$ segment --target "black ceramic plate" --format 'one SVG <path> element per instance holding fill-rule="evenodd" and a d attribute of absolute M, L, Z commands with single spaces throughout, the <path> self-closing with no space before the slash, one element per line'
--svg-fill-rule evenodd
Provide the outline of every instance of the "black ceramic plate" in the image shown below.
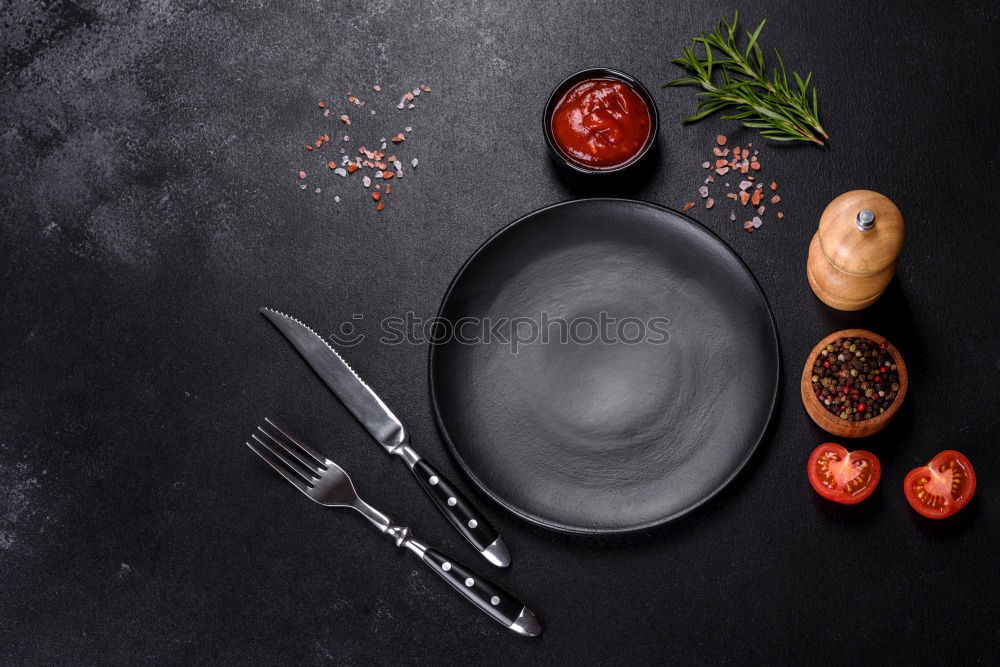
<path fill-rule="evenodd" d="M 569 532 L 612 533 L 652 527 L 688 512 L 722 489 L 743 466 L 764 434 L 776 401 L 780 363 L 776 330 L 765 298 L 747 267 L 718 237 L 680 213 L 642 202 L 614 199 L 589 199 L 554 205 L 519 219 L 486 242 L 462 267 L 443 300 L 439 316 L 456 327 L 440 328 L 430 353 L 431 396 L 438 424 L 455 458 L 481 489 L 511 511 L 540 525 Z M 541 339 L 547 317 L 548 343 Z"/>

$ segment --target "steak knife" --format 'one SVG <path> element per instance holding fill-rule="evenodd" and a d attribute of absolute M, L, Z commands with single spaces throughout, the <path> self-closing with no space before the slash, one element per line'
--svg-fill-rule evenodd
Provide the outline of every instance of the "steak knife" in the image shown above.
<path fill-rule="evenodd" d="M 344 405 L 386 451 L 403 459 L 423 489 L 452 524 L 491 564 L 506 568 L 510 563 L 509 551 L 497 531 L 473 506 L 433 465 L 416 453 L 409 443 L 409 436 L 399 420 L 383 402 L 353 370 L 327 341 L 306 325 L 289 315 L 267 308 L 261 308 L 260 312 L 274 324 Z"/>

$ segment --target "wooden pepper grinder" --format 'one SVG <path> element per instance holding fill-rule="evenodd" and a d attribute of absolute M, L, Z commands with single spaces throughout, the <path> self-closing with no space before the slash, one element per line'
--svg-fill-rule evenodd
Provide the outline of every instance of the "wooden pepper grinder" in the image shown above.
<path fill-rule="evenodd" d="M 822 213 L 817 231 L 810 245 L 807 263 L 807 277 L 812 290 L 821 301 L 834 308 L 847 311 L 860 310 L 873 304 L 882 294 L 894 276 L 898 257 L 904 238 L 904 221 L 901 213 L 892 201 L 877 192 L 866 190 L 855 190 L 843 194 L 834 199 Z"/>

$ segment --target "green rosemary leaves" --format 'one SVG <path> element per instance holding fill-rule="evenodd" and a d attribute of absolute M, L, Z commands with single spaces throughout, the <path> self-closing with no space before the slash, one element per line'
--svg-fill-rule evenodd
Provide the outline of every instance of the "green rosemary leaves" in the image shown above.
<path fill-rule="evenodd" d="M 682 120 L 686 122 L 697 121 L 723 109 L 732 108 L 734 112 L 722 118 L 740 120 L 744 126 L 758 130 L 763 136 L 780 141 L 809 141 L 821 146 L 828 137 L 819 120 L 817 93 L 815 86 L 810 89 L 811 73 L 803 80 L 794 70 L 792 86 L 780 54 L 774 51 L 778 64 L 769 77 L 759 39 L 765 20 L 752 32 L 746 31 L 749 41 L 745 47 L 740 48 L 737 26 L 739 15 L 737 11 L 731 23 L 723 17 L 712 32 L 704 32 L 692 39 L 692 47 L 683 49 L 683 56 L 671 61 L 687 69 L 692 75 L 671 81 L 663 86 L 696 86 L 700 88 L 698 105 L 694 114 Z M 699 44 L 703 47 L 704 55 L 695 54 Z"/>

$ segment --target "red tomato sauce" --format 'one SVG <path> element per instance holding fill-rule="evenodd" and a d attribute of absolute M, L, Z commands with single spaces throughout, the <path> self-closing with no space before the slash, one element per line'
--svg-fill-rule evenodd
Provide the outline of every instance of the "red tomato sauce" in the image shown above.
<path fill-rule="evenodd" d="M 649 138 L 651 129 L 651 113 L 644 99 L 627 82 L 606 78 L 596 78 L 582 81 L 570 88 L 556 105 L 550 122 L 553 138 L 562 153 L 572 162 L 586 168 L 598 170 L 614 168 L 628 162 L 642 150 Z"/>

